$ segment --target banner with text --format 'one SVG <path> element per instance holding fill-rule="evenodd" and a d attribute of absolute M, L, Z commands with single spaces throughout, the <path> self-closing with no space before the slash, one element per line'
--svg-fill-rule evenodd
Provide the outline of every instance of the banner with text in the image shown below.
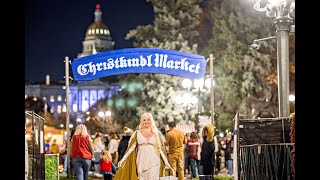
<path fill-rule="evenodd" d="M 147 73 L 166 74 L 179 76 L 189 78 L 200 78 L 204 76 L 206 67 L 206 61 L 203 56 L 171 50 L 167 50 L 154 48 L 129 48 L 125 49 L 121 49 L 103 52 L 96 54 L 74 59 L 71 65 L 74 79 L 80 82 L 91 80 L 102 77 L 120 74 L 135 73 Z"/>

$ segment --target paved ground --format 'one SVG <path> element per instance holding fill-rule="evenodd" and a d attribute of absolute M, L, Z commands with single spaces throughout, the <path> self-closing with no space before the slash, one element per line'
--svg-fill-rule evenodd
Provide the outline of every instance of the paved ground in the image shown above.
<path fill-rule="evenodd" d="M 223 176 L 227 176 L 227 171 L 228 170 L 225 169 L 221 170 L 218 174 L 218 175 Z M 103 177 L 91 177 L 93 176 L 89 177 L 89 180 L 103 180 Z M 191 174 L 187 174 L 185 178 L 185 180 L 191 180 L 192 178 L 191 179 Z"/>

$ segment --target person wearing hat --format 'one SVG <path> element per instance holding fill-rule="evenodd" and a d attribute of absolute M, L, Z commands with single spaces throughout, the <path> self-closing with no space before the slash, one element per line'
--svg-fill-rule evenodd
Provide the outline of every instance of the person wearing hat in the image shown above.
<path fill-rule="evenodd" d="M 214 179 L 215 161 L 215 149 L 214 130 L 214 126 L 211 124 L 206 124 L 202 129 L 202 135 L 203 141 L 201 149 L 201 162 L 203 173 L 204 174 L 199 176 L 203 176 L 206 178 Z"/>
<path fill-rule="evenodd" d="M 124 136 L 122 136 L 122 137 L 119 144 L 118 151 L 119 158 L 117 159 L 121 160 L 127 149 L 129 140 L 133 132 L 133 130 L 127 127 L 125 127 L 123 128 L 124 132 Z"/>

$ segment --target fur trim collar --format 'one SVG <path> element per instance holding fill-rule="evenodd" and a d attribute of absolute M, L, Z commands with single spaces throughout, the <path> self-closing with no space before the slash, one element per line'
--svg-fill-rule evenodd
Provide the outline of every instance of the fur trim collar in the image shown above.
<path fill-rule="evenodd" d="M 207 139 L 208 143 L 209 142 L 213 141 L 214 137 L 214 126 L 211 124 L 206 124 L 202 129 L 202 137 Z M 209 135 L 205 136 L 205 132 L 206 128 L 208 130 L 208 134 Z"/>

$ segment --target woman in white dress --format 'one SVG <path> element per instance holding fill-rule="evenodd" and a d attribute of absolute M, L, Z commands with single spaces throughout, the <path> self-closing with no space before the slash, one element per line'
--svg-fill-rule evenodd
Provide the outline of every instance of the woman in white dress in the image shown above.
<path fill-rule="evenodd" d="M 164 144 L 164 138 L 161 133 L 156 127 L 152 115 L 149 113 L 145 113 L 141 115 L 139 129 L 134 132 L 130 138 L 128 147 L 125 154 L 122 159 L 118 163 L 118 169 L 115 175 L 114 180 L 133 180 L 137 179 L 142 180 L 157 180 L 160 176 L 164 176 L 163 172 L 163 168 L 171 168 L 169 162 L 168 164 L 167 155 Z"/>

